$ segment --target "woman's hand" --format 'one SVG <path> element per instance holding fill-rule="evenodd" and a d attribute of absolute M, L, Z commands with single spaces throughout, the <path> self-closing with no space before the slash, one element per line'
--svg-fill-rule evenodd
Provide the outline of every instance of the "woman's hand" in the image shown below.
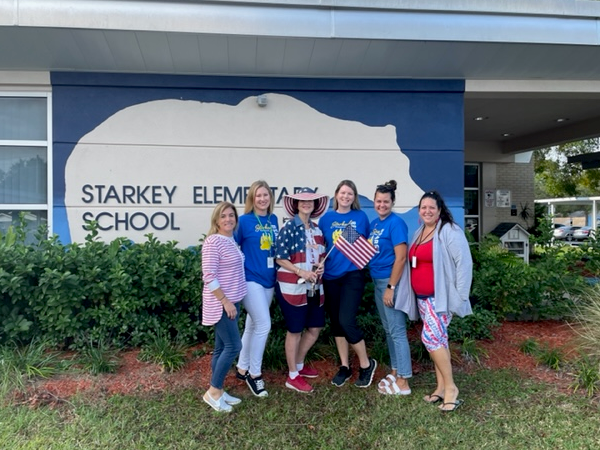
<path fill-rule="evenodd" d="M 318 279 L 319 275 L 316 273 L 319 271 L 312 272 L 314 271 L 309 271 L 300 269 L 298 276 L 311 283 L 315 283 Z"/>
<path fill-rule="evenodd" d="M 225 311 L 228 317 L 228 318 L 232 320 L 236 318 L 237 314 L 237 310 L 236 306 L 227 299 L 224 299 L 223 304 L 224 311 Z"/>
<path fill-rule="evenodd" d="M 383 302 L 386 307 L 394 307 L 394 291 L 389 288 L 385 290 L 383 297 Z"/>
<path fill-rule="evenodd" d="M 324 271 L 324 267 L 323 263 L 322 263 L 318 265 L 316 271 L 315 269 L 315 274 L 319 277 L 321 277 L 323 275 Z"/>

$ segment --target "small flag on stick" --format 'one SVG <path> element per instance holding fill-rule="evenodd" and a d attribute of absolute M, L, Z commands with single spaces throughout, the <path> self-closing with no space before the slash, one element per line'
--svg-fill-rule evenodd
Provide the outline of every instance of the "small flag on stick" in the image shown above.
<path fill-rule="evenodd" d="M 375 247 L 364 237 L 359 233 L 349 224 L 335 242 L 335 247 L 355 265 L 359 269 L 364 268 L 376 253 Z"/>

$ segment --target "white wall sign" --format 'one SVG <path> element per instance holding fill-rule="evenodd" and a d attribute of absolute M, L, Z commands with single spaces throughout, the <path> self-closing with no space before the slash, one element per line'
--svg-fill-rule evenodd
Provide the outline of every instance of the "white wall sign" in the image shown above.
<path fill-rule="evenodd" d="M 504 190 L 500 189 L 502 190 L 496 190 L 496 206 L 502 208 L 510 208 L 511 206 L 511 191 L 509 190 Z"/>
<path fill-rule="evenodd" d="M 360 194 L 371 198 L 377 184 L 393 179 L 398 180 L 397 212 L 403 212 L 415 206 L 423 192 L 410 177 L 408 159 L 398 148 L 395 126 L 371 127 L 358 122 L 338 119 L 321 113 L 293 97 L 279 94 L 267 94 L 267 106 L 259 107 L 255 97 L 248 97 L 235 106 L 194 101 L 162 100 L 132 106 L 119 111 L 82 138 L 75 147 L 66 164 L 65 177 L 66 189 L 65 202 L 72 242 L 82 242 L 86 234 L 84 227 L 86 220 L 96 219 L 104 240 L 126 236 L 137 242 L 144 240 L 144 234 L 152 233 L 162 241 L 177 240 L 182 246 L 195 245 L 209 227 L 210 217 L 215 204 L 224 200 L 233 202 L 241 215 L 248 187 L 254 180 L 265 179 L 274 189 L 278 204 L 284 194 L 304 186 L 312 187 L 331 196 L 339 180 L 350 179 L 356 183 Z M 283 220 L 284 213 L 279 205 L 274 212 Z"/>

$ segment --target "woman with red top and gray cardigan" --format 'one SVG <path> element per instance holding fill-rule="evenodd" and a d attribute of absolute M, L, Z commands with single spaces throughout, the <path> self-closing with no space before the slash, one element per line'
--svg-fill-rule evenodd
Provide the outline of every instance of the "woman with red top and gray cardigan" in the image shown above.
<path fill-rule="evenodd" d="M 451 213 L 439 193 L 434 190 L 424 193 L 419 203 L 419 216 L 423 224 L 414 234 L 409 251 L 411 286 L 417 298 L 418 307 L 423 323 L 421 338 L 434 363 L 437 383 L 436 389 L 424 398 L 426 402 L 434 404 L 441 402 L 439 409 L 443 412 L 454 412 L 463 402 L 458 396 L 459 392 L 453 378 L 450 352 L 448 346 L 448 326 L 454 313 L 462 317 L 472 313 L 469 297 L 469 293 L 472 279 L 472 259 L 468 243 L 463 230 L 454 221 Z"/>
<path fill-rule="evenodd" d="M 238 222 L 238 215 L 234 206 L 227 202 L 221 202 L 215 207 L 211 219 L 211 226 L 202 247 L 203 296 L 202 303 L 202 325 L 215 326 L 215 343 L 211 366 L 211 376 L 210 387 L 203 397 L 204 401 L 218 412 L 230 412 L 233 405 L 241 404 L 241 399 L 231 396 L 224 391 L 223 386 L 226 375 L 241 349 L 241 341 L 238 326 L 240 303 L 247 291 L 244 269 L 244 256 L 234 239 L 233 234 Z"/>
<path fill-rule="evenodd" d="M 286 323 L 287 333 L 285 343 L 285 350 L 289 373 L 285 384 L 288 388 L 304 393 L 312 392 L 312 388 L 303 378 L 317 378 L 317 371 L 304 365 L 304 358 L 317 339 L 321 330 L 325 324 L 324 295 L 319 279 L 323 273 L 322 261 L 325 254 L 325 243 L 323 234 L 316 224 L 310 220 L 323 214 L 328 205 L 328 196 L 315 193 L 311 188 L 303 188 L 300 192 L 284 196 L 284 208 L 291 218 L 284 226 L 278 235 L 275 252 L 276 262 L 279 266 L 275 293 Z"/>

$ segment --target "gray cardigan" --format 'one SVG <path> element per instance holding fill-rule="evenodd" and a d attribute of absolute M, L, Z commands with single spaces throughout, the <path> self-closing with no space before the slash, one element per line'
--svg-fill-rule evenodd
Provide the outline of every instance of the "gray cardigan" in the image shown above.
<path fill-rule="evenodd" d="M 463 317 L 472 313 L 469 295 L 472 279 L 472 258 L 468 242 L 462 229 L 455 224 L 446 224 L 440 231 L 441 221 L 439 221 L 433 236 L 433 255 L 435 308 L 437 313 L 451 313 Z M 424 226 L 422 226 L 414 233 L 409 249 L 418 238 Z M 404 270 L 408 272 L 407 281 L 410 288 L 410 270 Z M 415 295 L 411 287 L 412 296 L 416 305 Z M 403 308 L 395 308 L 405 310 L 406 304 Z"/>

